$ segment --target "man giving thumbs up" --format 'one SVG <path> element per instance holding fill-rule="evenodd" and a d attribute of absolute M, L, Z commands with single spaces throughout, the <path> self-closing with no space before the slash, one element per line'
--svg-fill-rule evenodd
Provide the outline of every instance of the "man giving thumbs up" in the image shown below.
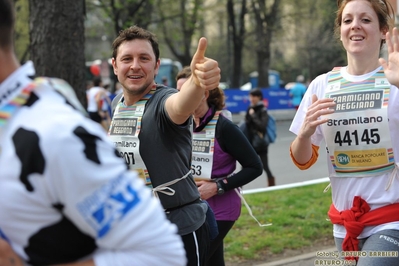
<path fill-rule="evenodd" d="M 220 70 L 216 61 L 205 57 L 207 42 L 205 38 L 200 38 L 197 50 L 192 59 L 191 66 L 192 75 L 183 86 L 180 93 L 175 89 L 156 84 L 154 79 L 158 72 L 160 64 L 158 43 L 154 34 L 137 26 L 133 26 L 120 33 L 113 43 L 113 55 L 112 62 L 114 71 L 123 87 L 123 97 L 114 101 L 115 110 L 109 131 L 109 135 L 116 146 L 120 155 L 125 159 L 128 167 L 138 172 L 146 184 L 152 188 L 155 196 L 160 200 L 170 221 L 176 225 L 185 247 L 187 259 L 187 265 L 205 265 L 206 252 L 209 245 L 209 235 L 206 220 L 207 205 L 201 199 L 197 188 L 191 174 L 191 115 L 199 104 L 206 90 L 212 90 L 218 86 L 220 79 Z"/>

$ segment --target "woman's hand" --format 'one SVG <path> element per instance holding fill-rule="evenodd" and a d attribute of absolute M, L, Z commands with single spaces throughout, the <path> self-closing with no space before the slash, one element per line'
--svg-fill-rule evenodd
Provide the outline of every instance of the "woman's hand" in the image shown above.
<path fill-rule="evenodd" d="M 216 182 L 208 181 L 196 181 L 196 184 L 198 188 L 200 195 L 201 199 L 206 200 L 217 194 L 217 186 Z"/>
<path fill-rule="evenodd" d="M 303 124 L 297 136 L 292 143 L 290 147 L 291 154 L 297 163 L 303 165 L 309 162 L 312 156 L 313 152 L 312 146 L 311 137 L 315 132 L 317 127 L 322 124 L 327 122 L 329 118 L 322 118 L 322 116 L 330 114 L 334 112 L 333 107 L 337 104 L 330 98 L 324 98 L 319 100 L 316 95 L 312 94 L 312 104 L 308 108 Z"/>
<path fill-rule="evenodd" d="M 317 126 L 327 122 L 329 120 L 326 118 L 321 118 L 321 116 L 333 113 L 335 109 L 331 109 L 336 105 L 332 98 L 324 98 L 319 100 L 316 95 L 312 94 L 312 104 L 308 108 L 302 127 L 298 135 L 300 137 L 309 138 L 315 133 Z"/>
<path fill-rule="evenodd" d="M 398 29 L 395 27 L 392 32 L 392 35 L 388 32 L 386 35 L 386 40 L 388 51 L 388 61 L 382 58 L 379 59 L 379 61 L 382 66 L 384 70 L 385 75 L 390 83 L 391 84 L 399 88 L 399 74 L 398 76 L 399 70 L 399 36 Z"/>

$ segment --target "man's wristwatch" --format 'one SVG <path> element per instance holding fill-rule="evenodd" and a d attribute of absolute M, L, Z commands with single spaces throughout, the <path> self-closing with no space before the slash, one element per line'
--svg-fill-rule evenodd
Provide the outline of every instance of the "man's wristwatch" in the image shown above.
<path fill-rule="evenodd" d="M 224 181 L 220 180 L 216 182 L 217 186 L 217 194 L 220 195 L 224 194 L 225 192 L 222 186 L 221 182 L 222 182 Z"/>

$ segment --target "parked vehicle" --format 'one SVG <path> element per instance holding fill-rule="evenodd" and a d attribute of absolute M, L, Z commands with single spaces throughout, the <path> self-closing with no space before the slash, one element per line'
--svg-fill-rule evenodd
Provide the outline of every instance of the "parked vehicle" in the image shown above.
<path fill-rule="evenodd" d="M 161 58 L 160 68 L 159 69 L 158 74 L 155 79 L 156 83 L 162 84 L 162 83 L 166 82 L 165 86 L 166 85 L 170 87 L 176 88 L 176 80 L 175 78 L 178 73 L 182 68 L 182 64 L 178 61 L 175 61 L 171 59 L 167 58 Z"/>

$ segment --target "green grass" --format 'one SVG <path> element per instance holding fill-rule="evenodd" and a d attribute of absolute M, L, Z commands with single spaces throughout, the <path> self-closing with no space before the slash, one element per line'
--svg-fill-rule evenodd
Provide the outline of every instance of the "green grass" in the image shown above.
<path fill-rule="evenodd" d="M 287 249 L 298 249 L 304 246 L 311 246 L 314 241 L 328 237 L 332 238 L 332 225 L 327 219 L 327 212 L 331 203 L 331 189 L 326 193 L 322 193 L 328 183 L 320 183 L 322 184 L 310 185 L 301 187 L 243 195 L 248 204 L 252 210 L 253 214 L 261 224 L 272 223 L 272 226 L 260 227 L 256 221 L 250 216 L 246 207 L 242 203 L 242 214 L 228 234 L 225 239 L 225 256 L 226 260 L 236 260 L 257 259 L 267 252 L 277 254 L 282 252 Z"/>

